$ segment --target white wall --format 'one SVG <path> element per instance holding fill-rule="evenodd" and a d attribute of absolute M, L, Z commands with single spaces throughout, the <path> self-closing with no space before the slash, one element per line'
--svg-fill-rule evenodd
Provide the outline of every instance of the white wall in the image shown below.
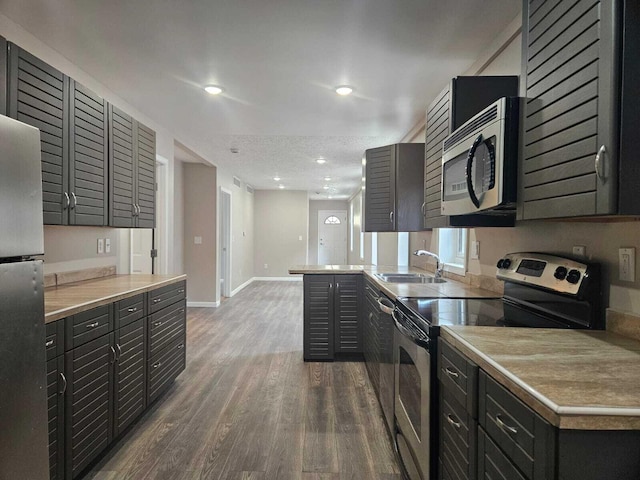
<path fill-rule="evenodd" d="M 82 70 L 82 66 L 75 65 L 64 57 L 64 52 L 57 52 L 48 46 L 45 39 L 37 38 L 3 15 L 0 15 L 0 34 L 82 84 L 156 131 L 157 137 L 157 153 L 173 162 L 173 136 L 169 131 L 142 113 L 94 78 Z M 99 256 L 96 252 L 97 238 L 117 238 L 117 241 L 112 243 L 114 254 L 125 255 L 124 249 L 119 249 L 120 232 L 110 228 L 72 227 L 45 227 L 45 271 L 49 273 L 102 266 L 107 263 L 113 265 L 123 265 L 113 253 L 109 259 L 107 255 Z M 181 247 L 175 243 L 178 237 L 183 237 L 181 233 L 172 237 L 167 248 L 177 256 L 170 261 L 169 272 L 178 273 L 182 272 Z M 169 209 L 175 212 L 174 196 L 169 196 Z M 173 185 L 177 181 L 170 172 L 168 182 Z M 174 171 L 172 164 L 169 170 Z M 76 247 L 70 249 L 71 244 Z"/>
<path fill-rule="evenodd" d="M 308 195 L 307 191 L 284 191 L 256 190 L 255 194 L 254 241 L 254 273 L 256 277 L 288 277 L 288 269 L 294 265 L 304 265 L 307 258 L 309 220 Z"/>

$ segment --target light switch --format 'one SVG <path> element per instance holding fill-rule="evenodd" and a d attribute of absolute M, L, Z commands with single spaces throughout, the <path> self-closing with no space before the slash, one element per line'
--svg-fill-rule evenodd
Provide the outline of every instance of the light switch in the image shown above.
<path fill-rule="evenodd" d="M 479 259 L 479 255 L 480 243 L 479 241 L 473 241 L 471 247 L 471 253 L 470 258 L 473 259 Z"/>
<path fill-rule="evenodd" d="M 106 238 L 105 241 L 105 253 L 110 253 L 111 251 L 111 242 L 109 238 Z"/>
<path fill-rule="evenodd" d="M 202 237 L 200 236 L 195 236 L 194 239 L 194 244 L 198 244 L 196 245 L 202 244 Z"/>
<path fill-rule="evenodd" d="M 104 252 L 104 239 L 100 238 L 98 238 L 97 241 L 97 253 L 99 254 L 103 254 Z"/>
<path fill-rule="evenodd" d="M 303 240 L 303 236 L 301 235 L 300 234 L 298 238 L 300 242 L 301 241 Z"/>

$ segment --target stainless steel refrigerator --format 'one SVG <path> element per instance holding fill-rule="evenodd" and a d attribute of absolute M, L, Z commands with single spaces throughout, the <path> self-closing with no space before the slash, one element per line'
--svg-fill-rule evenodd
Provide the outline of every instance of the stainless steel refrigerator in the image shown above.
<path fill-rule="evenodd" d="M 33 480 L 48 479 L 48 449 L 47 414 L 43 262 L 32 258 L 44 252 L 42 204 L 42 188 L 40 134 L 38 129 L 0 115 L 0 480 L 26 479 Z"/>

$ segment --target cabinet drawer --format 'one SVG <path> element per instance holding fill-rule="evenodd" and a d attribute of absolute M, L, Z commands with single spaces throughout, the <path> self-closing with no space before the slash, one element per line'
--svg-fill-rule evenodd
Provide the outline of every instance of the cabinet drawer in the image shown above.
<path fill-rule="evenodd" d="M 184 369 L 186 364 L 186 343 L 184 337 L 177 340 L 159 353 L 151 358 L 148 364 L 148 405 L 158 398 L 158 397 Z"/>
<path fill-rule="evenodd" d="M 156 355 L 170 344 L 174 343 L 178 339 L 184 339 L 186 330 L 186 301 L 183 300 L 152 315 L 148 318 L 149 326 L 149 356 L 152 357 Z"/>
<path fill-rule="evenodd" d="M 477 418 L 477 389 L 478 367 L 455 349 L 451 345 L 440 337 L 439 342 L 438 365 L 438 377 L 444 388 L 448 390 L 473 418 Z"/>
<path fill-rule="evenodd" d="M 145 294 L 140 294 L 135 296 L 118 301 L 115 305 L 115 328 L 119 328 L 127 325 L 145 316 L 146 314 L 146 309 Z"/>
<path fill-rule="evenodd" d="M 477 423 L 447 388 L 441 388 L 440 399 L 440 460 L 449 473 L 447 478 L 463 480 L 474 480 L 476 477 Z"/>
<path fill-rule="evenodd" d="M 547 478 L 547 471 L 551 469 L 554 448 L 553 427 L 485 373 L 481 370 L 479 378 L 479 422 L 489 436 L 522 472 L 529 479 Z"/>
<path fill-rule="evenodd" d="M 113 330 L 113 304 L 109 304 L 65 318 L 66 325 L 65 340 L 65 351 L 75 348 L 110 332 Z"/>
<path fill-rule="evenodd" d="M 482 479 L 528 480 L 496 445 L 480 427 L 478 430 L 478 441 L 479 445 L 478 454 L 478 477 Z"/>
<path fill-rule="evenodd" d="M 45 325 L 46 338 L 45 343 L 47 360 L 51 360 L 56 357 L 64 353 L 64 320 L 57 320 L 59 321 L 52 322 Z"/>
<path fill-rule="evenodd" d="M 149 302 L 149 313 L 154 313 L 168 306 L 186 298 L 186 284 L 185 280 L 180 282 L 165 286 L 152 291 L 148 294 Z"/>

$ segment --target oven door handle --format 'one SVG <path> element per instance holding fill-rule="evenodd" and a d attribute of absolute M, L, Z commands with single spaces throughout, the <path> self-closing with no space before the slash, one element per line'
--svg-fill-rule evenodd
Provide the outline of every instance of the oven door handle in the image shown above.
<path fill-rule="evenodd" d="M 427 350 L 431 349 L 430 348 L 430 341 L 426 340 L 416 337 L 410 330 L 403 325 L 401 321 L 399 321 L 396 315 L 396 309 L 391 314 L 394 321 L 396 327 L 403 335 L 407 337 L 415 344 Z"/>
<path fill-rule="evenodd" d="M 475 140 L 468 153 L 467 159 L 466 170 L 466 181 L 468 194 L 473 204 L 478 208 L 480 207 L 480 203 L 477 197 L 473 186 L 472 175 L 472 166 L 476 151 L 479 145 L 483 142 L 483 137 L 481 133 Z"/>

